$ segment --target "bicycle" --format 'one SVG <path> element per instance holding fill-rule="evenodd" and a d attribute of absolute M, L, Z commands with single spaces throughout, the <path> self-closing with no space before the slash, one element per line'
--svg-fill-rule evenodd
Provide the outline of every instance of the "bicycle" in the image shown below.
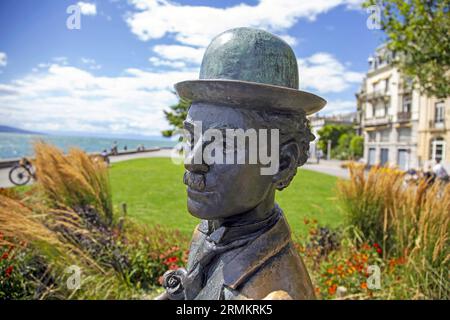
<path fill-rule="evenodd" d="M 22 158 L 19 162 L 19 163 L 12 167 L 10 171 L 9 172 L 9 179 L 14 185 L 21 186 L 26 184 L 32 179 L 36 179 L 33 167 L 31 162 L 26 158 Z"/>

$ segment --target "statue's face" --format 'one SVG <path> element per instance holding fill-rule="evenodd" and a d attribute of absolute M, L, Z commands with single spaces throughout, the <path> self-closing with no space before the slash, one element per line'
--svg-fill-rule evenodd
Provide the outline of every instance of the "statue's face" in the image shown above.
<path fill-rule="evenodd" d="M 261 164 L 248 164 L 248 160 L 243 164 L 229 163 L 225 162 L 221 164 L 214 163 L 209 165 L 202 163 L 194 163 L 193 159 L 196 153 L 203 152 L 208 142 L 203 141 L 203 148 L 200 143 L 191 146 L 191 151 L 186 156 L 190 163 L 185 164 L 186 171 L 184 181 L 187 186 L 188 204 L 188 209 L 191 214 L 199 218 L 208 220 L 225 218 L 248 211 L 258 206 L 273 190 L 272 175 L 261 175 Z M 198 103 L 191 106 L 184 126 L 194 138 L 194 122 L 201 122 L 203 134 L 207 129 L 213 128 L 221 130 L 227 128 L 246 130 L 252 128 L 258 130 L 261 124 L 242 113 L 239 109 Z M 249 151 L 247 142 L 245 151 L 247 160 Z"/>

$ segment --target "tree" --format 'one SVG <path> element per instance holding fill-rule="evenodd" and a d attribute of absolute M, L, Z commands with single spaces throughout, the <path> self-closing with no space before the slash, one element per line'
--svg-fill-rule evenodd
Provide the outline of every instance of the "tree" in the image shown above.
<path fill-rule="evenodd" d="M 180 99 L 178 103 L 174 105 L 170 106 L 171 111 L 164 111 L 165 116 L 169 123 L 172 127 L 172 129 L 162 131 L 163 136 L 167 137 L 171 137 L 176 129 L 183 128 L 183 121 L 187 118 L 187 113 L 191 103 L 188 100 Z"/>
<path fill-rule="evenodd" d="M 339 137 L 337 146 L 333 151 L 332 156 L 342 160 L 351 158 L 350 157 L 350 143 L 355 133 L 351 132 L 347 132 L 349 133 L 344 133 Z"/>
<path fill-rule="evenodd" d="M 351 140 L 350 143 L 350 153 L 352 158 L 358 159 L 362 157 L 363 156 L 364 148 L 364 139 L 362 136 L 354 135 Z"/>
<path fill-rule="evenodd" d="M 334 150 L 338 145 L 340 137 L 344 134 L 350 134 L 353 130 L 352 125 L 345 125 L 327 124 L 317 132 L 319 136 L 318 147 L 322 150 L 324 154 L 327 154 L 327 150 L 328 140 L 331 140 L 331 149 Z"/>
<path fill-rule="evenodd" d="M 418 84 L 422 92 L 430 96 L 445 97 L 450 96 L 450 25 L 449 0 L 366 0 L 362 6 L 366 7 L 376 5 L 382 14 L 381 27 L 388 37 L 387 46 L 397 57 L 393 63 L 397 65 L 402 73 Z"/>

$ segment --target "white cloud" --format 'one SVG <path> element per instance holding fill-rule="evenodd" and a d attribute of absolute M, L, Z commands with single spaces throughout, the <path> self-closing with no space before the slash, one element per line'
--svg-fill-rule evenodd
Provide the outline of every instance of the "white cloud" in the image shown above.
<path fill-rule="evenodd" d="M 78 2 L 77 4 L 80 8 L 81 14 L 86 15 L 94 15 L 94 17 L 97 13 L 96 4 L 92 3 L 84 2 Z"/>
<path fill-rule="evenodd" d="M 96 59 L 84 58 L 82 56 L 81 61 L 82 63 L 88 66 L 89 69 L 94 70 L 98 70 L 102 68 L 103 67 L 94 60 Z"/>
<path fill-rule="evenodd" d="M 128 15 L 127 22 L 132 32 L 144 41 L 162 38 L 168 34 L 173 34 L 177 42 L 184 44 L 205 47 L 215 35 L 234 27 L 241 26 L 261 28 L 278 33 L 282 33 L 291 27 L 300 19 L 314 20 L 320 14 L 340 5 L 346 5 L 353 8 L 362 0 L 320 0 L 310 1 L 288 0 L 261 0 L 255 5 L 241 4 L 224 8 L 201 6 L 183 5 L 167 0 L 129 0 L 136 10 Z M 279 34 L 292 43 L 294 38 L 285 34 Z"/>
<path fill-rule="evenodd" d="M 58 56 L 60 57 L 56 57 L 52 58 L 52 61 L 56 62 L 57 64 L 68 65 L 68 58 L 63 56 Z"/>
<path fill-rule="evenodd" d="M 7 64 L 7 57 L 6 53 L 2 52 L 0 52 L 0 67 L 5 67 Z"/>
<path fill-rule="evenodd" d="M 165 67 L 178 68 L 184 68 L 186 67 L 186 63 L 182 61 L 173 61 L 161 59 L 157 57 L 150 57 L 149 60 L 149 62 L 153 65 L 157 67 L 161 66 Z"/>
<path fill-rule="evenodd" d="M 347 100 L 335 99 L 337 100 L 333 100 L 327 101 L 327 104 L 324 109 L 320 111 L 321 114 L 332 115 L 347 113 L 356 111 L 356 100 Z"/>
<path fill-rule="evenodd" d="M 196 48 L 188 46 L 180 45 L 157 45 L 153 47 L 153 51 L 163 58 L 174 61 L 178 60 L 179 61 L 184 61 L 189 63 L 200 64 L 205 50 L 204 48 Z"/>
<path fill-rule="evenodd" d="M 361 82 L 364 76 L 364 73 L 362 73 L 351 71 L 343 64 L 336 59 L 333 55 L 324 52 L 320 52 L 303 59 L 298 59 L 300 84 L 300 88 L 307 89 L 312 89 L 320 93 L 333 92 L 342 92 L 349 88 L 353 85 Z"/>
<path fill-rule="evenodd" d="M 4 84 L 0 84 L 0 118 L 9 124 L 18 124 L 25 128 L 40 131 L 51 130 L 74 131 L 86 131 L 104 133 L 159 134 L 161 130 L 166 129 L 168 125 L 164 117 L 163 110 L 178 100 L 172 92 L 174 83 L 180 81 L 197 77 L 197 72 L 183 71 L 150 72 L 137 69 L 125 69 L 123 74 L 115 77 L 96 76 L 89 72 L 72 66 L 64 66 L 52 63 L 49 67 L 32 72 L 23 78 Z"/>

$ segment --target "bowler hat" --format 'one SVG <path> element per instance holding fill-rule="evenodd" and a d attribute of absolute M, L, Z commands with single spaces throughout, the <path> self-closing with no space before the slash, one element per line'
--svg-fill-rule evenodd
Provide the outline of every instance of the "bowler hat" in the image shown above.
<path fill-rule="evenodd" d="M 268 32 L 252 28 L 236 28 L 224 32 L 215 37 L 205 51 L 200 70 L 200 79 L 183 81 L 175 84 L 175 89 L 179 97 L 195 102 L 208 102 L 246 108 L 261 109 L 273 109 L 291 112 L 303 111 L 308 115 L 318 111 L 325 106 L 326 101 L 318 96 L 298 89 L 299 79 L 297 61 L 294 53 L 290 46 L 282 39 Z"/>

